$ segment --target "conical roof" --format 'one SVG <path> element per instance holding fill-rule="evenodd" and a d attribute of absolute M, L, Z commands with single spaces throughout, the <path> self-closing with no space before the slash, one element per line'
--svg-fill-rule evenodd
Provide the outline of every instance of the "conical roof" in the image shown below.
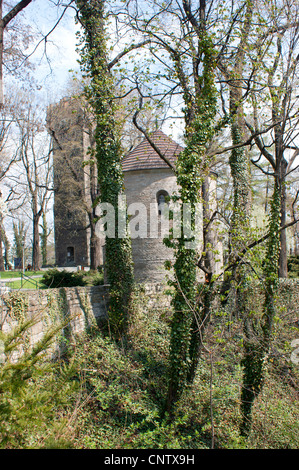
<path fill-rule="evenodd" d="M 140 170 L 167 168 L 169 169 L 169 167 L 154 149 L 148 141 L 145 139 L 125 156 L 122 161 L 123 171 Z M 174 141 L 168 136 L 161 131 L 159 129 L 150 135 L 151 139 L 155 145 L 166 158 L 175 166 L 176 160 L 179 154 L 183 149 L 183 147 Z"/>

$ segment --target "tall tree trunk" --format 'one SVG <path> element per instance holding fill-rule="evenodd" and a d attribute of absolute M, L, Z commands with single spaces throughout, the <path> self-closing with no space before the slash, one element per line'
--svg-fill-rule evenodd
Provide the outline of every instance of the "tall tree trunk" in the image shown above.
<path fill-rule="evenodd" d="M 230 155 L 229 162 L 231 174 L 233 181 L 233 208 L 229 244 L 230 250 L 228 263 L 233 266 L 232 273 L 225 276 L 222 288 L 222 293 L 227 293 L 231 287 L 231 280 L 237 277 L 237 282 L 243 279 L 243 267 L 239 267 L 239 253 L 245 246 L 250 221 L 251 203 L 251 188 L 250 183 L 251 179 L 249 154 L 246 148 L 242 146 L 233 148 Z M 243 92 L 242 88 L 245 63 L 245 53 L 248 39 L 252 26 L 252 20 L 254 8 L 254 3 L 249 0 L 244 3 L 245 11 L 240 33 L 240 42 L 237 47 L 235 56 L 233 58 L 233 64 L 226 64 L 220 59 L 219 66 L 227 81 L 229 88 L 229 105 L 231 121 L 230 124 L 231 138 L 233 146 L 241 145 L 245 140 L 246 136 L 246 125 L 244 116 L 243 101 Z M 234 296 L 236 300 L 236 310 L 242 310 L 242 296 L 236 291 Z"/>
<path fill-rule="evenodd" d="M 215 56 L 213 44 L 206 31 L 202 29 L 199 38 L 199 48 L 198 55 L 203 57 L 203 71 L 201 77 L 197 77 L 197 93 L 193 107 L 186 96 L 186 109 L 185 113 L 186 129 L 186 149 L 179 155 L 176 168 L 177 174 L 177 182 L 180 188 L 180 199 L 182 204 L 188 203 L 191 207 L 191 230 L 195 231 L 195 210 L 201 199 L 201 189 L 205 175 L 209 170 L 209 162 L 206 157 L 207 147 L 214 135 L 214 125 L 217 108 L 217 94 L 215 86 Z M 175 278 L 173 284 L 175 291 L 173 301 L 174 312 L 171 327 L 170 352 L 170 365 L 168 395 L 166 402 L 166 410 L 170 416 L 188 381 L 192 381 L 195 373 L 201 341 L 201 332 L 198 326 L 199 315 L 196 296 L 198 252 L 197 246 L 191 249 L 186 246 L 186 239 L 183 234 L 174 245 L 175 261 L 174 266 Z"/>
<path fill-rule="evenodd" d="M 40 215 L 38 214 L 34 214 L 33 217 L 33 234 L 32 255 L 32 266 L 33 270 L 37 271 L 40 270 L 40 245 L 39 241 L 40 237 L 39 232 L 39 225 Z"/>
<path fill-rule="evenodd" d="M 216 256 L 215 253 L 215 249 L 217 245 L 217 233 L 214 227 L 212 220 L 213 215 L 216 208 L 216 197 L 214 185 L 212 184 L 212 180 L 213 176 L 209 175 L 203 180 L 202 191 L 203 217 L 203 252 L 205 253 L 204 262 L 205 267 L 207 271 L 211 276 L 215 274 L 216 266 L 215 260 Z"/>
<path fill-rule="evenodd" d="M 281 193 L 281 226 L 284 226 L 286 223 L 286 187 L 285 178 L 287 166 L 287 162 L 284 157 L 281 160 L 279 175 L 279 182 Z M 288 278 L 287 257 L 287 235 L 286 230 L 280 230 L 280 242 L 279 265 L 279 272 L 278 274 L 280 278 Z"/>
<path fill-rule="evenodd" d="M 90 237 L 90 269 L 93 270 L 97 270 L 100 265 L 103 264 L 102 261 L 102 252 L 101 254 L 102 246 L 101 241 L 97 235 L 96 232 L 96 224 L 92 221 L 90 225 L 91 234 Z"/>
<path fill-rule="evenodd" d="M 248 232 L 250 225 L 251 199 L 251 189 L 250 182 L 251 180 L 249 156 L 246 147 L 236 147 L 231 152 L 229 159 L 230 170 L 233 182 L 233 205 L 231 223 L 229 238 L 229 252 L 228 265 L 233 268 L 225 275 L 221 290 L 226 297 L 231 288 L 231 282 L 234 278 L 241 289 L 235 291 L 231 295 L 235 303 L 235 309 L 234 313 L 238 316 L 242 316 L 243 300 L 241 283 L 246 281 L 245 277 L 244 267 L 240 264 L 239 253 L 245 248 L 248 237 Z M 232 144 L 236 146 L 241 144 L 245 139 L 246 128 L 242 103 L 242 91 L 239 80 L 231 80 L 230 87 L 230 100 L 231 126 L 230 124 Z M 241 77 L 242 67 L 237 75 Z"/>
<path fill-rule="evenodd" d="M 231 229 L 231 238 L 230 242 L 231 250 L 229 264 L 233 265 L 233 274 L 229 276 L 228 283 L 234 277 L 237 287 L 233 293 L 235 305 L 232 313 L 242 320 L 244 336 L 244 353 L 242 361 L 243 371 L 243 380 L 241 396 L 241 411 L 244 417 L 244 406 L 246 409 L 248 397 L 246 393 L 254 375 L 254 366 L 256 358 L 252 350 L 252 321 L 248 311 L 246 294 L 248 287 L 248 269 L 239 258 L 240 254 L 247 244 L 249 235 L 251 203 L 250 170 L 250 163 L 247 149 L 243 147 L 232 149 L 229 161 L 233 182 L 233 211 Z M 237 145 L 245 141 L 245 123 L 242 102 L 242 90 L 238 81 L 231 83 L 230 96 L 230 108 L 233 115 L 231 126 L 232 145 Z M 239 70 L 239 78 L 243 77 Z"/>
<path fill-rule="evenodd" d="M 265 298 L 263 308 L 262 320 L 256 319 L 248 320 L 247 324 L 248 330 L 246 335 L 245 348 L 245 353 L 243 361 L 244 372 L 244 376 L 241 394 L 241 412 L 242 420 L 240 428 L 241 435 L 247 437 L 250 432 L 252 424 L 252 409 L 254 401 L 262 389 L 264 378 L 264 362 L 269 350 L 272 339 L 273 325 L 276 309 L 275 297 L 277 293 L 280 244 L 280 239 L 279 230 L 281 222 L 280 212 L 281 206 L 281 190 L 278 176 L 275 180 L 274 191 L 271 200 L 271 208 L 268 225 L 268 235 L 266 252 L 264 269 L 265 287 Z"/>
<path fill-rule="evenodd" d="M 249 225 L 251 206 L 251 191 L 250 182 L 251 178 L 250 169 L 250 163 L 247 149 L 243 147 L 232 149 L 229 161 L 233 183 L 233 198 L 232 233 L 232 241 L 233 251 L 231 255 L 233 258 L 243 248 L 245 242 L 243 237 L 247 235 Z M 240 145 L 246 138 L 246 127 L 242 102 L 242 90 L 238 81 L 231 83 L 230 94 L 230 110 L 232 114 L 231 133 L 232 141 L 233 145 Z"/>
<path fill-rule="evenodd" d="M 95 157 L 97 161 L 100 198 L 102 202 L 111 204 L 115 212 L 115 225 L 116 229 L 114 237 L 106 236 L 105 245 L 105 265 L 107 276 L 107 280 L 110 285 L 109 308 L 109 320 L 115 339 L 125 339 L 133 306 L 134 290 L 134 277 L 131 246 L 131 241 L 127 232 L 127 219 L 126 223 L 126 234 L 118 233 L 119 197 L 123 191 L 123 175 L 121 161 L 122 156 L 120 143 L 115 120 L 114 89 L 113 79 L 108 67 L 105 22 L 105 0 L 90 0 L 86 1 L 78 0 L 76 2 L 79 9 L 79 17 L 83 30 L 85 44 L 82 55 L 82 67 L 89 75 L 91 80 L 87 92 L 87 98 L 93 109 L 96 123 L 95 134 Z"/>
<path fill-rule="evenodd" d="M 47 265 L 48 249 L 48 227 L 47 222 L 46 215 L 44 212 L 42 215 L 42 224 L 41 243 L 41 251 L 42 261 L 42 265 L 45 266 Z"/>
<path fill-rule="evenodd" d="M 96 211 L 97 201 L 99 197 L 99 183 L 97 163 L 93 158 L 90 165 L 89 182 L 89 187 L 90 205 L 88 210 L 88 214 L 90 230 L 90 269 L 97 270 L 100 265 L 103 265 L 102 252 L 102 245 L 101 241 L 97 235 L 97 229 L 98 219 Z M 93 139 L 93 130 L 90 125 L 90 133 L 92 142 L 91 146 L 95 151 L 95 143 Z"/>
<path fill-rule="evenodd" d="M 187 376 L 187 380 L 190 384 L 194 380 L 203 345 L 204 332 L 210 321 L 212 300 L 214 296 L 214 285 L 213 276 L 216 270 L 215 256 L 216 241 L 217 237 L 215 229 L 213 228 L 212 217 L 215 210 L 216 195 L 213 193 L 210 174 L 203 179 L 202 190 L 203 218 L 203 251 L 205 254 L 203 258 L 205 277 L 205 281 L 199 290 L 201 307 L 197 309 L 197 314 L 193 316 L 191 328 L 191 335 L 189 352 L 190 360 L 190 365 Z"/>
<path fill-rule="evenodd" d="M 0 271 L 4 271 L 5 269 L 4 263 L 3 248 L 3 232 L 1 224 L 0 225 Z"/>
<path fill-rule="evenodd" d="M 8 269 L 9 263 L 9 255 L 10 243 L 5 233 L 4 228 L 3 229 L 3 241 L 5 250 L 4 255 L 4 261 L 5 269 Z"/>

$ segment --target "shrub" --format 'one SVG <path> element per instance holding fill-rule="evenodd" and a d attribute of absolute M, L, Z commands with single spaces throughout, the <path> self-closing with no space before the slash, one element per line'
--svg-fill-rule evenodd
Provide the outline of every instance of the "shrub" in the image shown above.
<path fill-rule="evenodd" d="M 61 271 L 55 268 L 53 268 L 45 272 L 42 279 L 43 284 L 50 288 L 68 287 L 83 286 L 88 286 L 101 285 L 103 282 L 103 273 L 98 271 L 89 271 L 71 272 L 64 270 Z"/>
<path fill-rule="evenodd" d="M 53 288 L 66 287 L 83 286 L 85 285 L 84 278 L 84 274 L 81 272 L 69 272 L 65 270 L 60 271 L 60 270 L 54 268 L 54 269 L 47 270 L 43 276 L 42 281 L 47 287 Z"/>
<path fill-rule="evenodd" d="M 86 271 L 82 273 L 82 278 L 84 282 L 84 285 L 89 285 L 93 286 L 98 285 L 102 285 L 103 283 L 103 272 L 98 270 L 97 271 L 89 270 L 91 271 Z"/>
<path fill-rule="evenodd" d="M 287 266 L 288 264 L 288 275 L 290 278 L 294 278 L 299 277 L 299 255 L 295 256 L 294 254 L 294 256 L 290 256 L 288 259 Z"/>
<path fill-rule="evenodd" d="M 29 350 L 21 354 L 20 349 L 25 341 L 24 336 L 34 324 L 34 320 L 20 321 L 14 330 L 8 333 L 0 332 L 0 342 L 2 346 L 0 359 L 0 449 L 37 448 L 47 447 L 51 442 L 55 442 L 56 447 L 69 447 L 71 444 L 67 436 L 67 422 L 65 418 L 65 413 L 71 406 L 72 400 L 77 396 L 77 383 L 72 380 L 73 370 L 66 364 L 49 361 L 48 353 L 54 339 L 64 325 L 58 325 L 48 330 L 40 341 Z"/>

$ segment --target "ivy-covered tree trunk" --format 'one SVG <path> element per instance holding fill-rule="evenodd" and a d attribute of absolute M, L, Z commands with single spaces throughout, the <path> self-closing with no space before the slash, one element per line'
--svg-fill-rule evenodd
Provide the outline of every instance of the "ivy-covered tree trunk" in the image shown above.
<path fill-rule="evenodd" d="M 95 138 L 95 156 L 97 161 L 100 201 L 111 204 L 115 211 L 115 237 L 106 235 L 105 246 L 105 265 L 107 280 L 110 286 L 109 317 L 111 330 L 117 338 L 123 336 L 126 332 L 133 296 L 134 277 L 131 250 L 131 241 L 127 234 L 118 234 L 118 206 L 119 196 L 123 191 L 123 175 L 121 163 L 121 147 L 114 115 L 114 108 L 113 79 L 108 68 L 107 56 L 105 23 L 105 2 L 101 0 L 77 0 L 78 14 L 79 20 L 83 28 L 84 44 L 82 51 L 82 67 L 88 74 L 90 78 L 90 85 L 86 91 L 87 98 L 92 107 L 96 121 Z"/>
<path fill-rule="evenodd" d="M 234 297 L 234 305 L 232 314 L 242 320 L 243 324 L 244 342 L 244 349 L 242 362 L 243 368 L 243 380 L 241 396 L 241 414 L 244 414 L 244 409 L 248 405 L 246 392 L 247 393 L 249 384 L 255 376 L 259 374 L 259 357 L 257 357 L 258 351 L 254 349 L 254 326 L 255 319 L 252 319 L 247 307 L 247 295 L 250 279 L 247 267 L 239 257 L 249 240 L 251 200 L 250 175 L 250 166 L 247 149 L 244 147 L 237 147 L 232 150 L 229 161 L 231 173 L 233 180 L 233 212 L 231 224 L 231 235 L 230 244 L 231 250 L 229 260 L 229 265 L 233 266 L 232 271 L 229 275 L 228 283 L 230 284 L 230 295 Z M 243 108 L 241 101 L 242 91 L 235 82 L 232 86 L 230 93 L 230 104 L 232 117 L 231 128 L 232 143 L 236 146 L 245 141 L 245 126 Z M 234 281 L 235 286 L 233 289 L 230 281 Z"/>
<path fill-rule="evenodd" d="M 212 219 L 214 208 L 213 198 L 216 196 L 211 190 L 211 176 L 209 173 L 210 163 L 209 159 L 205 156 L 201 174 L 202 178 L 201 192 L 201 196 L 203 223 L 202 232 L 203 230 L 201 261 L 199 264 L 200 269 L 204 271 L 204 283 L 196 282 L 196 310 L 194 310 L 191 328 L 191 333 L 189 349 L 189 364 L 187 376 L 188 383 L 192 383 L 194 379 L 203 346 L 204 336 L 205 330 L 211 320 L 212 303 L 215 293 L 215 283 L 216 265 L 215 261 L 217 249 L 216 242 L 215 230 L 212 226 Z M 210 118 L 209 131 L 207 136 L 210 140 L 213 136 L 214 130 L 213 125 L 214 119 L 211 114 Z M 215 100 L 214 105 L 217 103 L 214 95 Z"/>
<path fill-rule="evenodd" d="M 280 245 L 279 268 L 279 278 L 288 278 L 287 255 L 287 237 L 286 230 L 280 230 Z M 287 163 L 284 158 L 281 163 L 282 168 L 280 181 L 281 193 L 281 228 L 287 223 L 286 217 L 287 213 L 286 202 L 287 195 L 286 194 L 286 183 L 285 179 Z"/>
<path fill-rule="evenodd" d="M 248 230 L 250 218 L 251 201 L 250 172 L 250 163 L 246 147 L 236 147 L 231 152 L 229 160 L 231 174 L 233 181 L 233 210 L 231 228 L 231 238 L 230 242 L 232 249 L 230 262 L 234 262 L 246 244 L 246 235 L 248 235 Z M 242 89 L 238 87 L 238 83 L 232 83 L 230 93 L 230 111 L 232 115 L 231 124 L 231 137 L 233 146 L 239 146 L 245 139 L 245 123 L 242 103 Z"/>
<path fill-rule="evenodd" d="M 90 172 L 89 176 L 90 180 L 89 187 L 90 203 L 87 212 L 89 221 L 90 239 L 90 270 L 97 270 L 99 266 L 103 265 L 102 254 L 102 244 L 97 232 L 98 230 L 97 203 L 99 196 L 99 191 L 98 174 L 96 160 L 95 162 L 93 158 L 90 162 Z"/>
<path fill-rule="evenodd" d="M 233 182 L 233 208 L 230 232 L 230 241 L 229 265 L 233 268 L 226 274 L 223 285 L 223 291 L 230 291 L 230 295 L 234 301 L 231 314 L 242 320 L 244 336 L 243 371 L 243 390 L 254 373 L 256 357 L 252 355 L 251 344 L 253 326 L 251 317 L 248 311 L 246 294 L 249 288 L 250 278 L 247 266 L 240 257 L 242 252 L 248 244 L 250 231 L 251 201 L 251 185 L 250 162 L 248 149 L 240 144 L 246 140 L 246 126 L 243 105 L 243 91 L 242 87 L 244 75 L 246 53 L 249 35 L 252 29 L 252 21 L 254 9 L 254 5 L 250 0 L 245 2 L 244 21 L 240 33 L 240 41 L 232 64 L 228 67 L 222 67 L 228 81 L 229 91 L 230 121 L 231 138 L 233 146 L 229 160 L 230 169 Z M 246 397 L 241 393 L 241 410 L 245 403 Z M 247 369 L 244 363 L 248 364 Z"/>
<path fill-rule="evenodd" d="M 281 191 L 278 177 L 276 176 L 274 190 L 271 201 L 271 209 L 269 217 L 268 232 L 264 270 L 264 281 L 265 285 L 264 292 L 265 297 L 261 322 L 257 318 L 255 323 L 254 332 L 248 330 L 247 338 L 245 344 L 245 354 L 242 363 L 244 370 L 244 376 L 241 395 L 241 408 L 242 420 L 240 428 L 241 435 L 246 436 L 250 433 L 252 422 L 252 408 L 255 399 L 262 389 L 264 377 L 264 363 L 272 341 L 273 323 L 276 313 L 275 300 L 277 292 L 279 263 L 280 245 L 280 226 L 281 216 L 280 212 L 281 200 Z"/>
<path fill-rule="evenodd" d="M 194 237 L 189 239 L 183 234 L 186 227 L 182 226 L 182 236 L 173 244 L 175 257 L 173 285 L 175 289 L 173 300 L 174 311 L 171 328 L 170 351 L 170 372 L 168 394 L 166 406 L 167 412 L 171 415 L 173 408 L 194 372 L 197 363 L 200 333 L 198 326 L 198 314 L 196 302 L 197 286 L 197 276 L 198 250 L 195 246 L 191 248 L 185 243 L 195 242 Z M 190 204 L 191 220 L 190 227 L 193 234 L 196 226 L 196 209 L 201 200 L 201 188 L 209 167 L 206 157 L 206 149 L 214 134 L 214 123 L 217 107 L 216 90 L 214 80 L 215 61 L 213 43 L 203 29 L 200 41 L 200 51 L 203 55 L 203 72 L 197 84 L 198 92 L 192 110 L 190 100 L 185 95 L 186 133 L 186 149 L 179 155 L 177 163 L 177 180 L 180 190 L 180 202 Z"/>
<path fill-rule="evenodd" d="M 231 287 L 231 280 L 238 277 L 237 284 L 242 278 L 244 273 L 240 272 L 239 254 L 246 245 L 250 220 L 251 203 L 250 168 L 250 162 L 248 152 L 245 146 L 240 146 L 246 139 L 246 125 L 244 116 L 243 101 L 243 87 L 245 60 L 245 54 L 247 49 L 248 37 L 252 28 L 252 20 L 254 8 L 254 3 L 249 0 L 244 3 L 244 16 L 239 36 L 240 41 L 236 48 L 236 53 L 227 64 L 222 56 L 217 64 L 227 80 L 229 92 L 230 128 L 233 148 L 229 159 L 230 170 L 233 182 L 233 203 L 229 245 L 230 246 L 229 261 L 229 265 L 233 266 L 233 272 L 227 274 L 224 284 L 224 290 Z"/>
<path fill-rule="evenodd" d="M 230 96 L 230 104 L 231 122 L 230 127 L 232 144 L 236 147 L 232 149 L 229 160 L 230 170 L 233 182 L 233 202 L 229 244 L 230 250 L 228 264 L 233 267 L 225 276 L 223 289 L 232 289 L 231 295 L 234 295 L 235 315 L 240 318 L 244 317 L 245 313 L 245 299 L 243 293 L 247 283 L 247 269 L 239 258 L 240 254 L 247 244 L 249 237 L 251 202 L 251 188 L 250 183 L 251 179 L 250 168 L 250 163 L 247 149 L 242 146 L 238 147 L 245 139 L 245 126 L 244 113 L 242 103 L 242 90 L 239 85 L 238 80 L 242 76 L 240 71 L 231 83 Z M 230 281 L 234 281 L 237 288 L 234 288 Z"/>

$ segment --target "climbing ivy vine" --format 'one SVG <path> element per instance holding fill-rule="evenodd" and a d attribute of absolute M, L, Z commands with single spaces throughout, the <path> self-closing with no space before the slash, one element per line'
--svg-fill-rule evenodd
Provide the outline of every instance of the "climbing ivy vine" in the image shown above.
<path fill-rule="evenodd" d="M 213 44 L 206 32 L 202 30 L 200 41 L 199 55 L 203 55 L 203 63 L 202 74 L 199 78 L 197 86 L 198 92 L 191 112 L 189 96 L 184 95 L 185 103 L 186 127 L 185 138 L 186 146 L 183 152 L 179 155 L 176 167 L 180 203 L 190 203 L 190 228 L 193 234 L 196 227 L 196 208 L 201 200 L 201 190 L 203 179 L 209 169 L 210 162 L 206 156 L 207 145 L 214 135 L 215 129 L 214 125 L 217 108 L 217 93 L 214 81 L 215 55 Z M 188 238 L 184 235 L 184 227 L 182 227 L 182 234 L 178 239 L 169 241 L 168 245 L 174 249 L 175 260 L 174 265 L 174 279 L 171 283 L 174 287 L 174 292 L 172 302 L 174 309 L 171 328 L 170 351 L 170 362 L 169 385 L 166 409 L 170 413 L 185 387 L 194 357 L 197 353 L 196 341 L 195 336 L 199 333 L 192 329 L 194 318 L 197 314 L 196 295 L 198 251 L 195 247 L 189 248 L 187 244 L 195 241 L 195 236 Z M 193 118 L 189 120 L 191 113 Z M 180 218 L 183 220 L 183 213 Z"/>
<path fill-rule="evenodd" d="M 96 122 L 95 135 L 95 155 L 98 167 L 100 198 L 102 202 L 111 204 L 115 211 L 115 236 L 106 235 L 105 246 L 105 267 L 107 275 L 107 281 L 110 286 L 109 318 L 111 330 L 118 336 L 123 335 L 127 329 L 129 316 L 132 303 L 134 280 L 130 238 L 125 234 L 118 234 L 119 196 L 123 190 L 123 177 L 121 163 L 121 147 L 115 119 L 115 110 L 113 89 L 114 85 L 113 77 L 108 67 L 107 56 L 107 33 L 105 27 L 105 1 L 91 0 L 86 1 L 78 0 L 76 2 L 79 11 L 78 16 L 83 29 L 81 57 L 81 67 L 88 75 L 90 79 L 90 84 L 86 89 L 86 96 L 92 107 Z"/>
<path fill-rule="evenodd" d="M 280 227 L 281 213 L 280 211 L 281 203 L 280 199 L 281 195 L 278 178 L 276 176 L 273 194 L 271 200 L 271 208 L 269 216 L 268 229 L 268 236 L 267 240 L 263 271 L 264 277 L 264 299 L 263 312 L 261 320 L 255 327 L 254 332 L 252 332 L 249 327 L 245 329 L 245 340 L 244 344 L 245 350 L 244 358 L 242 362 L 244 370 L 244 377 L 241 395 L 241 408 L 242 420 L 240 430 L 242 435 L 247 436 L 251 430 L 252 418 L 252 407 L 255 399 L 261 391 L 263 384 L 266 358 L 271 344 L 273 331 L 273 324 L 276 314 L 276 300 L 278 284 L 279 255 L 280 251 Z"/>

